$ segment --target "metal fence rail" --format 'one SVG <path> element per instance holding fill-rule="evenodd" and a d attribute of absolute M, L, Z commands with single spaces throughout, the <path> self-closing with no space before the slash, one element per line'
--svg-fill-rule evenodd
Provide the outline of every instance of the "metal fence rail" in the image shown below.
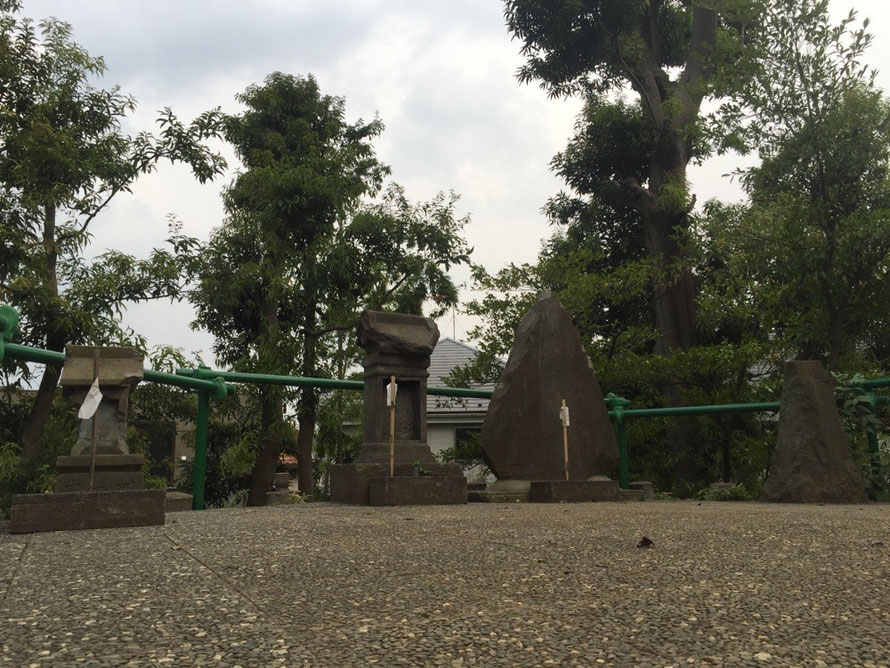
<path fill-rule="evenodd" d="M 324 390 L 363 390 L 365 381 L 249 373 L 214 370 L 202 365 L 192 369 L 177 369 L 175 374 L 145 369 L 144 380 L 174 386 L 193 391 L 197 394 L 197 406 L 194 461 L 193 466 L 193 510 L 204 509 L 204 488 L 206 476 L 206 461 L 209 426 L 210 399 L 221 399 L 234 389 L 229 383 L 271 384 L 298 387 L 314 387 Z M 630 409 L 631 401 L 610 393 L 605 398 L 609 416 L 615 424 L 619 449 L 619 486 L 624 490 L 629 488 L 629 461 L 625 420 L 640 418 L 706 415 L 730 413 L 773 412 L 779 411 L 780 402 L 765 402 L 753 403 Z M 66 354 L 12 343 L 18 320 L 17 313 L 9 307 L 0 305 L 0 362 L 7 356 L 15 360 L 45 364 L 64 364 Z M 877 395 L 874 390 L 890 387 L 890 377 L 869 380 L 856 376 L 849 385 L 862 391 L 867 398 L 872 413 L 876 413 L 878 406 L 890 403 L 890 397 Z M 491 398 L 493 391 L 472 388 L 428 387 L 427 394 L 460 398 Z M 872 462 L 872 476 L 880 474 L 878 435 L 871 428 L 866 431 Z"/>

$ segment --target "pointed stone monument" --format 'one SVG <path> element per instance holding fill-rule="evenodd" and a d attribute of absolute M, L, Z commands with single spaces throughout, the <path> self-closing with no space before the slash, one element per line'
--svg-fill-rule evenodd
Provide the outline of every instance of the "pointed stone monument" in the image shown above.
<path fill-rule="evenodd" d="M 366 311 L 360 319 L 357 330 L 359 345 L 365 350 L 364 373 L 363 444 L 356 463 L 331 466 L 331 501 L 360 505 L 458 504 L 467 502 L 466 480 L 459 464 L 440 464 L 431 452 L 427 438 L 426 409 L 426 391 L 430 356 L 440 335 L 435 322 L 429 318 L 389 312 Z M 394 375 L 397 387 L 394 409 L 390 410 L 387 389 Z"/>
<path fill-rule="evenodd" d="M 499 480 L 488 488 L 493 500 L 500 496 L 545 501 L 619 500 L 618 482 L 609 479 L 618 462 L 617 442 L 598 381 L 583 350 L 582 343 L 568 313 L 553 296 L 545 292 L 520 321 L 507 363 L 489 406 L 482 430 L 481 442 L 489 467 Z M 570 410 L 571 424 L 564 432 L 559 416 L 563 399 Z M 565 463 L 566 451 L 568 455 L 568 478 Z"/>
<path fill-rule="evenodd" d="M 833 392 L 833 380 L 819 361 L 786 361 L 780 407 L 778 432 L 769 472 L 760 500 L 767 502 L 812 503 L 864 503 L 868 502 L 864 478 L 853 458 L 850 439 L 844 430 L 838 413 Z"/>

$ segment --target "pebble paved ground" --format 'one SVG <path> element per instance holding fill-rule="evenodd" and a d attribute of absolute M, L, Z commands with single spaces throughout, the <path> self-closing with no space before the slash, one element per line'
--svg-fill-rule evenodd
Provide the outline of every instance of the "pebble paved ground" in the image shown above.
<path fill-rule="evenodd" d="M 890 661 L 890 506 L 829 507 L 681 502 L 557 505 L 479 504 L 457 507 L 356 508 L 321 504 L 170 514 L 164 527 L 0 536 L 0 664 L 23 666 L 223 665 L 260 666 L 427 665 L 431 666 L 556 665 L 888 665 Z M 643 534 L 655 543 L 648 550 L 636 547 Z"/>

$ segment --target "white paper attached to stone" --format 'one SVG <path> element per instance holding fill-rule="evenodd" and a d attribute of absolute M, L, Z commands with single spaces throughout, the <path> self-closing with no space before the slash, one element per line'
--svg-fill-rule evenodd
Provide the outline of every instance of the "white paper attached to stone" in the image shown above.
<path fill-rule="evenodd" d="M 78 418 L 83 419 L 90 419 L 94 415 L 100 404 L 102 399 L 102 395 L 99 388 L 99 380 L 97 376 L 89 390 L 78 412 Z"/>

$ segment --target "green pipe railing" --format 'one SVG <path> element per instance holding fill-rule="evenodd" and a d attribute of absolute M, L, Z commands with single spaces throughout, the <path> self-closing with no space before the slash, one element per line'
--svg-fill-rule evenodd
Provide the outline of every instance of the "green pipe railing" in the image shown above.
<path fill-rule="evenodd" d="M 204 509 L 204 489 L 209 421 L 209 399 L 223 399 L 233 388 L 225 382 L 270 384 L 300 387 L 316 387 L 322 390 L 363 390 L 365 381 L 265 374 L 214 370 L 202 365 L 194 369 L 179 368 L 174 374 L 147 369 L 143 371 L 145 380 L 184 388 L 197 392 L 198 405 L 196 421 L 195 456 L 193 466 L 193 510 Z M 615 423 L 619 452 L 619 487 L 629 489 L 629 461 L 625 420 L 633 418 L 687 416 L 726 413 L 773 412 L 780 410 L 779 402 L 629 409 L 630 400 L 611 393 L 605 397 L 609 416 Z M 18 316 L 15 310 L 7 306 L 0 305 L 0 362 L 6 354 L 18 360 L 47 364 L 64 363 L 65 355 L 61 352 L 45 350 L 11 343 L 17 327 Z M 849 383 L 851 387 L 861 388 L 868 398 L 872 413 L 876 413 L 878 406 L 890 403 L 890 397 L 876 395 L 875 389 L 890 387 L 890 378 L 866 380 L 858 375 Z M 493 391 L 473 388 L 427 387 L 427 394 L 463 398 L 491 398 Z M 871 427 L 867 432 L 873 476 L 880 475 L 879 447 L 877 435 Z"/>
<path fill-rule="evenodd" d="M 297 376 L 288 376 L 213 370 L 206 367 L 199 367 L 195 369 L 180 368 L 176 370 L 176 374 L 185 377 L 210 378 L 221 378 L 226 381 L 237 383 L 272 384 L 299 387 L 316 387 L 323 390 L 364 390 L 364 380 L 352 380 Z M 493 391 L 470 388 L 435 387 L 427 387 L 427 394 L 432 395 L 449 396 L 463 398 L 491 398 Z"/>

